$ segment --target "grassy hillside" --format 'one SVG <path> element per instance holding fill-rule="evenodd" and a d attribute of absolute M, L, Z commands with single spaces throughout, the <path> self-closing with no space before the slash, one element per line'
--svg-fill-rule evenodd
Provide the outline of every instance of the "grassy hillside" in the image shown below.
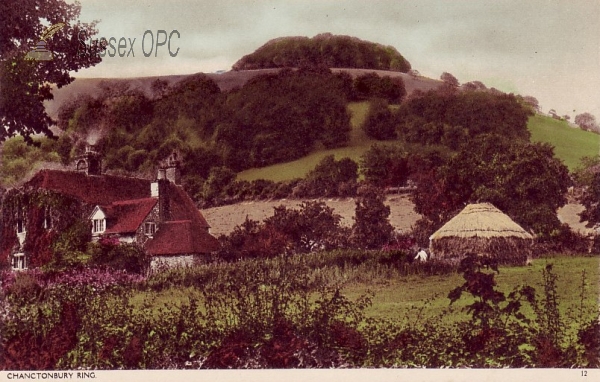
<path fill-rule="evenodd" d="M 347 147 L 325 150 L 317 150 L 305 157 L 291 162 L 277 164 L 260 168 L 254 168 L 238 173 L 238 179 L 250 181 L 257 179 L 264 179 L 276 181 L 280 181 L 303 177 L 317 165 L 325 156 L 333 154 L 338 160 L 345 157 L 358 161 L 363 153 L 376 141 L 368 138 L 360 127 L 366 116 L 368 106 L 367 102 L 350 103 L 348 107 L 351 114 L 351 122 L 352 130 L 350 136 L 350 141 Z"/>
<path fill-rule="evenodd" d="M 589 132 L 583 131 L 578 128 L 570 127 L 567 122 L 554 119 L 550 117 L 535 115 L 529 119 L 528 127 L 533 141 L 548 142 L 554 146 L 556 156 L 563 160 L 570 170 L 573 170 L 579 163 L 580 158 L 584 156 L 596 156 L 600 154 L 600 135 Z"/>
<path fill-rule="evenodd" d="M 351 123 L 352 127 L 350 146 L 331 150 L 318 150 L 305 157 L 295 161 L 259 168 L 249 169 L 238 174 L 238 179 L 251 181 L 257 179 L 264 179 L 276 181 L 280 181 L 303 177 L 316 166 L 323 157 L 332 154 L 338 159 L 345 157 L 358 161 L 363 153 L 374 143 L 379 142 L 366 137 L 360 126 L 366 115 L 368 103 L 362 102 L 358 103 L 351 103 L 348 107 L 352 115 Z M 567 122 L 540 115 L 535 115 L 529 119 L 528 125 L 533 141 L 548 142 L 554 146 L 556 156 L 564 161 L 571 171 L 579 164 L 580 157 L 600 155 L 600 135 L 570 127 Z"/>

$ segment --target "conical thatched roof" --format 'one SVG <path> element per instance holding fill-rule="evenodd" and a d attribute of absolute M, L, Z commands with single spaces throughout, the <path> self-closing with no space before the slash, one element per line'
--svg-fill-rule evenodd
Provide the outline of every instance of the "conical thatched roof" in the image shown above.
<path fill-rule="evenodd" d="M 470 204 L 437 231 L 430 236 L 430 250 L 434 258 L 458 261 L 468 253 L 474 253 L 485 256 L 495 257 L 499 263 L 510 264 L 524 264 L 531 253 L 532 236 L 505 214 L 489 203 Z"/>
<path fill-rule="evenodd" d="M 481 203 L 467 205 L 462 211 L 450 220 L 430 237 L 430 240 L 434 240 L 449 237 L 465 238 L 472 237 L 490 238 L 497 237 L 512 237 L 524 239 L 533 239 L 533 236 L 512 220 L 511 218 L 489 203 Z"/>

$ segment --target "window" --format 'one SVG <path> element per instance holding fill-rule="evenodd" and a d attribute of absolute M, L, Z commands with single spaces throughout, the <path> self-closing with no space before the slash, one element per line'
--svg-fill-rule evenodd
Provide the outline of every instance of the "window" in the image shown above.
<path fill-rule="evenodd" d="M 144 234 L 150 236 L 154 235 L 156 231 L 156 224 L 153 222 L 146 222 L 144 225 Z"/>
<path fill-rule="evenodd" d="M 24 253 L 17 253 L 13 255 L 12 262 L 12 266 L 14 270 L 22 270 L 26 269 L 26 258 Z"/>
<path fill-rule="evenodd" d="M 46 208 L 44 211 L 44 217 L 42 223 L 42 227 L 45 229 L 50 229 L 52 226 L 52 221 L 49 208 Z"/>
<path fill-rule="evenodd" d="M 22 218 L 18 218 L 17 221 L 17 233 L 24 233 L 25 231 L 25 227 L 24 220 Z"/>
<path fill-rule="evenodd" d="M 105 219 L 94 219 L 93 222 L 93 233 L 100 233 L 105 231 Z"/>

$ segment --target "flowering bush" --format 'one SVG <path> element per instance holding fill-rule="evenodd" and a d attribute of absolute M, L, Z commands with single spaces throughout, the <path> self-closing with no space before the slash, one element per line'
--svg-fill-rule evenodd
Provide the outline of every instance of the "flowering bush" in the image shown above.
<path fill-rule="evenodd" d="M 33 284 L 42 289 L 50 289 L 60 286 L 74 287 L 89 286 L 98 291 L 103 290 L 110 286 L 117 285 L 128 285 L 138 283 L 144 281 L 146 277 L 136 274 L 128 273 L 122 270 L 115 270 L 108 268 L 78 268 L 65 271 L 57 272 L 49 272 L 45 273 L 37 269 L 18 272 L 4 271 L 0 273 L 0 290 L 8 296 L 17 293 L 21 293 L 22 289 L 31 289 Z"/>

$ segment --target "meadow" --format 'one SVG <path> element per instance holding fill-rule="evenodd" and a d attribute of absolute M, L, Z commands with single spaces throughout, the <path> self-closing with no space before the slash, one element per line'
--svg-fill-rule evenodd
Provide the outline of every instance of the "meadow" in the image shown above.
<path fill-rule="evenodd" d="M 565 164 L 571 171 L 576 168 L 579 164 L 580 159 L 584 156 L 595 157 L 600 155 L 600 135 L 582 130 L 577 127 L 571 127 L 567 122 L 558 120 L 542 115 L 537 114 L 529 118 L 528 128 L 531 133 L 531 140 L 538 142 L 545 142 L 549 143 L 555 147 L 554 151 L 556 156 L 564 161 Z"/>

